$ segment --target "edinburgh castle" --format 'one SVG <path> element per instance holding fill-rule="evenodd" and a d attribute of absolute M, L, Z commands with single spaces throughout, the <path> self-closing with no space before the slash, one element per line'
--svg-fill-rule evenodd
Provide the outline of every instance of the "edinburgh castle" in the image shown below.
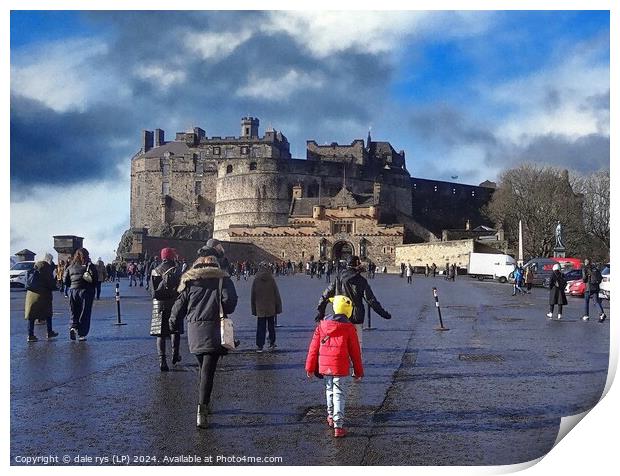
<path fill-rule="evenodd" d="M 435 243 L 446 239 L 446 230 L 469 230 L 489 223 L 480 212 L 493 193 L 494 183 L 488 182 L 475 186 L 412 177 L 406 166 L 404 151 L 396 151 L 390 143 L 372 140 L 369 132 L 367 140 L 357 139 L 349 144 L 320 145 L 311 139 L 306 142 L 306 159 L 292 158 L 286 135 L 269 127 L 260 137 L 258 117 L 243 117 L 239 136 L 209 137 L 203 129 L 196 127 L 191 131 L 177 133 L 174 140 L 166 141 L 164 130 L 143 131 L 141 148 L 131 160 L 131 194 L 130 227 L 118 249 L 129 256 L 144 256 L 156 252 L 143 244 L 148 237 L 155 248 L 167 240 L 205 240 L 212 236 L 238 247 L 245 244 L 259 250 L 272 259 L 302 261 L 313 259 L 341 259 L 350 254 L 356 254 L 381 266 L 395 266 L 397 246 L 415 243 Z"/>

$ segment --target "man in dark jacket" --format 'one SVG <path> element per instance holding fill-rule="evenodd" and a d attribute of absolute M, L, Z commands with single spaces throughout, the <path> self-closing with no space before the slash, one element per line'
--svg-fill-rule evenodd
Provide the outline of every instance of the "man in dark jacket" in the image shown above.
<path fill-rule="evenodd" d="M 585 314 L 582 318 L 583 321 L 589 321 L 589 305 L 590 299 L 593 295 L 600 310 L 599 322 L 603 322 L 607 317 L 602 306 L 601 300 L 599 295 L 600 291 L 600 284 L 602 280 L 602 276 L 597 266 L 586 259 L 584 262 L 584 266 L 582 269 L 582 278 L 586 286 L 584 297 Z"/>
<path fill-rule="evenodd" d="M 169 328 L 168 322 L 174 303 L 178 295 L 177 288 L 180 282 L 180 273 L 175 261 L 177 257 L 176 251 L 172 248 L 163 248 L 160 252 L 162 263 L 152 269 L 148 279 L 153 300 L 153 304 L 150 335 L 157 337 L 157 344 L 160 367 L 160 371 L 169 371 L 166 356 L 166 339 L 170 337 L 172 346 L 172 365 L 182 360 L 179 352 L 180 342 L 180 336 L 183 332 L 182 320 L 173 333 Z"/>
<path fill-rule="evenodd" d="M 315 319 L 317 322 L 324 318 L 325 310 L 330 298 L 336 295 L 344 295 L 350 298 L 353 303 L 353 311 L 350 321 L 355 324 L 361 349 L 362 345 L 362 334 L 365 315 L 365 310 L 363 302 L 365 300 L 372 309 L 379 315 L 385 319 L 391 319 L 391 314 L 384 309 L 374 295 L 367 281 L 360 273 L 361 262 L 358 256 L 352 256 L 348 258 L 347 266 L 325 290 L 320 299 L 317 308 L 318 313 Z"/>
<path fill-rule="evenodd" d="M 252 315 L 257 316 L 256 344 L 258 353 L 262 352 L 265 341 L 267 327 L 269 332 L 269 350 L 275 350 L 276 346 L 276 339 L 275 320 L 278 314 L 282 314 L 282 302 L 277 284 L 267 263 L 263 262 L 259 264 L 259 270 L 254 279 L 251 290 L 251 307 Z"/>

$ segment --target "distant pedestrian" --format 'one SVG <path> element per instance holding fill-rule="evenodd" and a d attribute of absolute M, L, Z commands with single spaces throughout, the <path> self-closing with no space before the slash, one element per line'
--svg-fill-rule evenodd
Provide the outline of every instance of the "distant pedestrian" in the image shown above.
<path fill-rule="evenodd" d="M 453 281 L 455 281 L 456 273 L 456 265 L 454 262 L 449 268 L 449 279 Z"/>
<path fill-rule="evenodd" d="M 47 340 L 51 339 L 59 335 L 52 329 L 53 301 L 53 291 L 57 289 L 56 285 L 56 281 L 53 276 L 52 261 L 52 257 L 48 252 L 43 260 L 36 262 L 33 269 L 28 273 L 34 273 L 36 277 L 33 280 L 33 286 L 26 289 L 25 308 L 25 318 L 28 322 L 28 342 L 37 342 L 38 338 L 34 335 L 35 321 L 38 320 L 45 321 L 47 328 Z"/>
<path fill-rule="evenodd" d="M 233 313 L 237 304 L 237 294 L 233 283 L 229 277 L 228 273 L 220 269 L 215 254 L 211 256 L 202 256 L 198 258 L 190 269 L 182 275 L 178 290 L 180 294 L 174 304 L 169 322 L 170 332 L 176 332 L 180 325 L 180 321 L 187 319 L 188 342 L 190 352 L 195 355 L 199 363 L 199 372 L 200 378 L 197 417 L 197 427 L 202 428 L 207 428 L 207 416 L 217 363 L 220 357 L 228 352 L 221 344 L 220 318 Z"/>
<path fill-rule="evenodd" d="M 428 264 L 428 262 L 425 267 L 425 277 L 428 278 L 430 274 L 430 268 Z"/>
<path fill-rule="evenodd" d="M 516 266 L 513 272 L 514 278 L 513 291 L 512 296 L 514 296 L 518 293 L 521 294 L 525 294 L 525 290 L 522 288 L 523 272 L 523 268 L 519 266 Z"/>
<path fill-rule="evenodd" d="M 412 282 L 413 268 L 409 261 L 406 266 L 406 272 L 407 282 L 408 284 L 412 284 Z"/>
<path fill-rule="evenodd" d="M 133 260 L 127 267 L 127 273 L 129 280 L 129 287 L 136 286 L 137 286 L 137 266 L 136 264 Z"/>
<path fill-rule="evenodd" d="M 531 266 L 527 266 L 525 269 L 524 275 L 524 279 L 526 287 L 527 293 L 531 293 L 531 291 L 533 283 L 534 274 Z"/>
<path fill-rule="evenodd" d="M 600 284 L 602 281 L 602 275 L 598 267 L 594 264 L 590 263 L 589 259 L 584 260 L 584 266 L 582 269 L 582 279 L 586 285 L 586 289 L 584 295 L 584 308 L 585 312 L 582 318 L 583 321 L 589 321 L 589 304 L 591 297 L 594 297 L 596 303 L 600 309 L 599 322 L 603 322 L 607 317 L 602 306 L 602 303 L 599 295 L 600 291 Z"/>
<path fill-rule="evenodd" d="M 70 339 L 73 340 L 85 341 L 90 329 L 92 306 L 95 295 L 95 291 L 96 283 L 98 279 L 96 267 L 90 261 L 89 254 L 86 248 L 81 248 L 76 251 L 70 266 L 65 270 L 64 281 L 65 285 L 69 288 L 69 298 L 71 314 L 70 331 Z"/>
<path fill-rule="evenodd" d="M 404 262 L 401 262 L 400 265 L 400 278 L 403 278 L 405 274 L 405 272 L 406 266 Z"/>
<path fill-rule="evenodd" d="M 55 277 L 56 285 L 58 289 L 60 292 L 64 292 L 64 287 L 63 280 L 64 272 L 66 268 L 66 264 L 65 260 L 61 259 L 60 259 L 57 267 L 55 271 Z"/>
<path fill-rule="evenodd" d="M 267 328 L 269 332 L 269 350 L 275 350 L 276 346 L 276 337 L 275 320 L 278 314 L 282 314 L 282 303 L 278 287 L 272 273 L 269 269 L 267 263 L 262 262 L 259 266 L 259 271 L 255 276 L 252 284 L 251 293 L 251 309 L 252 315 L 257 317 L 256 344 L 258 353 L 262 352 L 265 342 L 266 332 Z"/>
<path fill-rule="evenodd" d="M 554 305 L 558 305 L 557 319 L 561 319 L 562 315 L 562 307 L 567 304 L 567 301 L 565 293 L 566 280 L 561 271 L 560 264 L 554 264 L 552 274 L 550 280 L 550 291 L 549 300 L 550 310 L 547 314 L 547 318 L 552 319 L 553 315 Z"/>
<path fill-rule="evenodd" d="M 346 385 L 352 362 L 354 371 L 354 379 L 359 380 L 364 374 L 360 348 L 356 334 L 356 330 L 349 320 L 353 312 L 352 300 L 345 296 L 338 295 L 330 299 L 333 305 L 334 314 L 326 316 L 316 327 L 309 348 L 305 366 L 306 374 L 311 379 L 314 375 L 324 379 L 325 383 L 327 406 L 327 424 L 334 429 L 334 437 L 343 437 L 347 434 L 344 424 L 345 419 Z"/>
<path fill-rule="evenodd" d="M 144 262 L 141 260 L 137 263 L 136 268 L 136 272 L 139 283 L 139 286 L 142 287 L 144 286 L 144 282 L 145 272 L 146 268 Z"/>
<path fill-rule="evenodd" d="M 437 270 L 437 265 L 433 262 L 431 266 L 432 274 L 433 278 L 437 277 L 436 276 Z"/>
<path fill-rule="evenodd" d="M 160 252 L 162 262 L 152 270 L 148 280 L 153 302 L 151 321 L 150 335 L 157 338 L 157 346 L 160 370 L 165 372 L 169 370 L 166 353 L 166 340 L 170 337 L 172 350 L 172 362 L 173 366 L 181 360 L 180 351 L 180 336 L 183 332 L 183 320 L 179 321 L 174 332 L 169 329 L 169 320 L 173 306 L 178 295 L 177 287 L 180 283 L 181 274 L 176 264 L 176 252 L 173 248 L 165 247 Z"/>
<path fill-rule="evenodd" d="M 98 275 L 98 279 L 96 285 L 96 300 L 100 300 L 101 287 L 101 283 L 107 280 L 106 268 L 100 256 L 97 261 L 96 267 Z"/>

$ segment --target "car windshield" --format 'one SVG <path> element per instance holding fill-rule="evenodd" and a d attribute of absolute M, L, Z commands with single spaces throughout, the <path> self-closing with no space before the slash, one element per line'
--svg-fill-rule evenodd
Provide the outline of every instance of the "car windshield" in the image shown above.
<path fill-rule="evenodd" d="M 13 265 L 10 269 L 13 270 L 27 270 L 31 269 L 34 265 L 34 263 L 30 262 L 21 262 Z"/>

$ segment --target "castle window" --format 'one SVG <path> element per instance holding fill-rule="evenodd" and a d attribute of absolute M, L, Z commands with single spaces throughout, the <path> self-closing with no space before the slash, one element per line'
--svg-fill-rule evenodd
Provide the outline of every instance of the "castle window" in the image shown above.
<path fill-rule="evenodd" d="M 247 146 L 242 146 L 241 149 L 241 155 L 248 155 L 249 149 Z"/>
<path fill-rule="evenodd" d="M 219 147 L 214 147 L 213 150 L 213 154 L 216 155 L 220 155 L 221 153 L 221 148 Z"/>
<path fill-rule="evenodd" d="M 232 165 L 228 165 L 226 168 L 226 174 L 228 174 L 232 173 L 233 169 L 233 166 Z"/>
<path fill-rule="evenodd" d="M 200 196 L 201 194 L 201 183 L 200 181 L 196 181 L 195 184 L 195 194 L 196 196 Z"/>
<path fill-rule="evenodd" d="M 456 194 L 456 190 L 454 187 L 452 190 L 453 195 Z"/>
<path fill-rule="evenodd" d="M 437 192 L 438 191 L 438 187 L 436 184 L 434 187 L 434 191 Z"/>
<path fill-rule="evenodd" d="M 475 197 L 475 192 L 473 189 L 471 193 L 472 197 Z"/>
<path fill-rule="evenodd" d="M 166 196 L 170 194 L 170 189 L 169 182 L 165 181 L 166 182 L 162 182 L 162 195 Z"/>
<path fill-rule="evenodd" d="M 250 128 L 246 127 L 245 130 L 245 134 L 246 136 L 250 135 Z"/>
<path fill-rule="evenodd" d="M 203 175 L 204 169 L 204 162 L 201 160 L 197 160 L 195 163 L 195 174 L 201 176 Z"/>
<path fill-rule="evenodd" d="M 281 256 L 283 258 L 285 258 L 285 251 L 282 251 Z"/>
<path fill-rule="evenodd" d="M 251 162 L 249 165 L 249 170 L 256 170 L 257 168 L 257 163 L 255 162 Z"/>

